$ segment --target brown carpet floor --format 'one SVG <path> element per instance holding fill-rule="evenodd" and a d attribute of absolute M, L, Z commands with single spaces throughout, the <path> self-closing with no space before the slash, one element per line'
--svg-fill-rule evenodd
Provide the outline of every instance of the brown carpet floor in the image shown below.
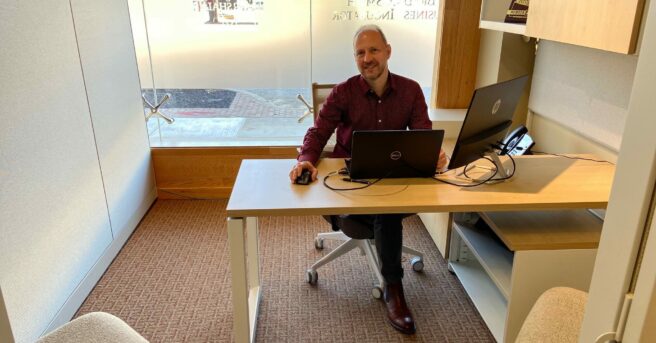
<path fill-rule="evenodd" d="M 386 324 L 384 303 L 371 297 L 370 290 L 374 278 L 363 257 L 354 251 L 320 269 L 318 285 L 311 286 L 305 282 L 305 271 L 311 264 L 336 246 L 336 242 L 326 241 L 324 251 L 315 250 L 313 242 L 316 233 L 330 231 L 329 226 L 318 216 L 260 218 L 261 275 L 263 290 L 257 327 L 257 342 L 494 342 L 493 338 L 457 279 L 447 271 L 445 263 L 417 215 L 404 220 L 404 243 L 423 252 L 425 256 L 425 270 L 417 274 L 405 263 L 405 291 L 407 300 L 413 311 L 418 329 L 414 336 L 404 336 Z M 119 316 L 151 342 L 228 342 L 232 340 L 231 290 L 226 225 L 226 201 L 176 200 L 159 200 L 153 206 L 79 310 L 76 316 L 95 311 L 104 311 Z"/>

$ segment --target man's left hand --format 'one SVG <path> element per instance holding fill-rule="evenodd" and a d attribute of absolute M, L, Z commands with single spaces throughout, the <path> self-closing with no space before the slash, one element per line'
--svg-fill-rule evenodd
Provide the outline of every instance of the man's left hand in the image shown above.
<path fill-rule="evenodd" d="M 439 172 L 443 172 L 446 171 L 447 163 L 448 162 L 447 157 L 443 149 L 441 149 L 439 155 L 437 165 L 437 169 Z"/>

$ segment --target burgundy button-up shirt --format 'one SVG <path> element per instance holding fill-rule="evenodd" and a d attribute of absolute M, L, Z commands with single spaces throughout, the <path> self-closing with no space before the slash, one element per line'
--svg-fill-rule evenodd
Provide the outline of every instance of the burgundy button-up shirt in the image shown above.
<path fill-rule="evenodd" d="M 378 97 L 365 81 L 362 76 L 358 75 L 350 78 L 346 81 L 335 86 L 327 98 L 313 126 L 309 129 L 304 138 L 298 161 L 309 161 L 316 164 L 324 147 L 336 128 L 336 144 L 332 156 L 340 158 L 350 157 L 352 134 L 354 130 L 390 130 L 413 129 L 432 129 L 432 124 L 428 117 L 426 102 L 419 84 L 412 80 L 389 72 L 388 86 L 382 97 Z"/>

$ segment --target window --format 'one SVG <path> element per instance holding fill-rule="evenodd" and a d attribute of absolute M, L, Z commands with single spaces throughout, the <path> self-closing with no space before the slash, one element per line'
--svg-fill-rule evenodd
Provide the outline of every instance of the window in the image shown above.
<path fill-rule="evenodd" d="M 132 0 L 129 3 L 143 95 L 154 106 L 167 95 L 168 99 L 158 110 L 175 121 L 170 124 L 153 114 L 148 121 L 151 146 L 298 146 L 313 119 L 300 119 L 308 108 L 297 98 L 302 97 L 311 104 L 310 86 L 312 82 L 336 84 L 357 73 L 352 50 L 352 36 L 359 26 L 370 23 L 380 24 L 392 46 L 391 71 L 417 80 L 424 88 L 428 99 L 432 76 L 438 3 L 434 0 L 323 0 L 319 1 L 279 0 Z M 146 105 L 146 116 L 151 112 Z"/>

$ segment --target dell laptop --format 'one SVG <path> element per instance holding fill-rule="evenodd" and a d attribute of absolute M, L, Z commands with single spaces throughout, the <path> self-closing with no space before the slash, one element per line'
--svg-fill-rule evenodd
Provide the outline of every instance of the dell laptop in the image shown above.
<path fill-rule="evenodd" d="M 435 176 L 436 167 L 444 135 L 444 130 L 367 130 L 363 131 L 354 131 L 352 137 L 351 160 L 346 164 L 351 179 L 392 178 L 427 177 Z"/>

